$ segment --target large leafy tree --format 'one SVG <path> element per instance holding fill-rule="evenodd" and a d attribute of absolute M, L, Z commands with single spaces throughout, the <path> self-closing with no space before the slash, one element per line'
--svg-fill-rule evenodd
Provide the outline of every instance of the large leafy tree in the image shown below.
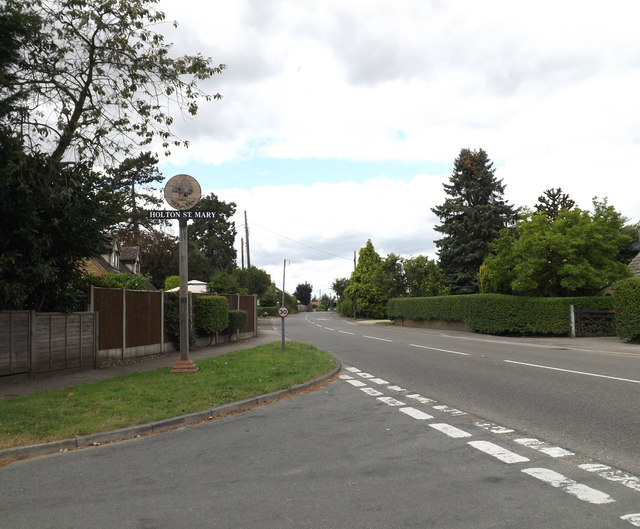
<path fill-rule="evenodd" d="M 419 255 L 420 256 L 404 260 L 403 267 L 405 279 L 409 296 L 414 297 L 421 297 L 445 295 L 449 293 L 449 288 L 445 286 L 443 282 L 444 276 L 436 261 L 432 260 L 425 256 Z"/>
<path fill-rule="evenodd" d="M 24 42 L 21 48 L 21 57 L 8 73 L 15 77 L 14 90 L 26 95 L 27 106 L 12 114 L 12 124 L 36 151 L 47 153 L 52 162 L 79 160 L 90 163 L 99 158 L 108 166 L 112 165 L 111 160 L 122 152 L 129 154 L 140 146 L 149 145 L 157 136 L 167 152 L 172 145 L 188 143 L 175 137 L 171 130 L 173 119 L 170 109 L 177 109 L 185 114 L 196 115 L 199 101 L 221 97 L 217 94 L 211 96 L 200 90 L 199 83 L 222 71 L 224 65 L 213 66 L 211 60 L 198 54 L 172 58 L 170 44 L 166 44 L 164 36 L 154 31 L 165 19 L 165 14 L 156 9 L 157 0 L 30 0 L 5 0 L 8 9 L 35 15 L 41 22 L 39 39 Z"/>
<path fill-rule="evenodd" d="M 229 220 L 236 212 L 236 204 L 232 202 L 227 203 L 219 199 L 213 192 L 199 201 L 194 210 L 200 212 L 209 212 L 211 216 L 193 219 L 188 226 L 189 239 L 197 250 L 204 256 L 210 268 L 210 276 L 221 271 L 229 271 L 234 269 L 237 253 L 234 247 L 234 242 L 237 234 L 234 221 Z"/>
<path fill-rule="evenodd" d="M 445 283 L 450 286 L 452 294 L 463 294 L 478 292 L 478 270 L 490 251 L 490 244 L 498 235 L 501 229 L 513 223 L 516 217 L 515 209 L 503 199 L 505 186 L 495 176 L 495 170 L 485 151 L 481 149 L 477 150 L 462 149 L 454 164 L 454 168 L 448 184 L 443 185 L 447 197 L 442 205 L 432 208 L 442 223 L 434 228 L 444 236 L 435 242 L 439 250 L 439 264 L 445 276 Z"/>
<path fill-rule="evenodd" d="M 495 253 L 487 258 L 483 267 L 483 290 L 488 291 L 545 297 L 583 295 L 592 295 L 628 275 L 629 271 L 623 263 L 614 260 L 620 249 L 628 245 L 631 239 L 622 232 L 624 219 L 611 205 L 593 199 L 593 213 L 580 209 L 561 209 L 553 219 L 543 212 L 527 213 L 518 221 L 515 234 L 507 228 L 493 244 Z"/>

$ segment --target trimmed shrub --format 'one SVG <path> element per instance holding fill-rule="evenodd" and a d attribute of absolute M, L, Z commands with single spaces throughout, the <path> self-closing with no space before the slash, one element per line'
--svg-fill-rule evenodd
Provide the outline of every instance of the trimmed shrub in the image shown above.
<path fill-rule="evenodd" d="M 165 326 L 165 331 L 177 350 L 180 346 L 180 324 L 179 301 L 179 295 L 176 293 L 170 293 L 165 298 L 164 318 Z M 189 342 L 190 346 L 195 345 L 196 339 L 192 325 L 190 325 L 189 332 Z"/>
<path fill-rule="evenodd" d="M 201 336 L 212 336 L 228 327 L 229 321 L 229 316 L 228 303 L 225 297 L 219 296 L 199 296 L 194 298 L 194 319 L 196 332 Z"/>
<path fill-rule="evenodd" d="M 586 309 L 612 309 L 614 301 L 612 297 L 580 297 L 546 298 L 512 296 L 496 294 L 474 294 L 472 295 L 446 296 L 419 298 L 395 298 L 389 301 L 388 308 L 389 317 L 394 319 L 462 321 L 475 332 L 498 335 L 570 335 L 570 305 Z"/>
<path fill-rule="evenodd" d="M 636 342 L 640 341 L 640 277 L 634 277 L 619 281 L 615 287 L 614 295 L 616 316 L 616 332 L 619 337 L 628 340 Z"/>
<path fill-rule="evenodd" d="M 228 313 L 228 325 L 225 331 L 231 334 L 244 328 L 247 322 L 247 312 L 243 310 L 230 310 Z"/>

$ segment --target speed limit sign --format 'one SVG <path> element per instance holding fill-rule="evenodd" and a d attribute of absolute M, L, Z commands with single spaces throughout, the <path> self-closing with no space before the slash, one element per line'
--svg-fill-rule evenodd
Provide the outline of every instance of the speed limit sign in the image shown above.
<path fill-rule="evenodd" d="M 288 308 L 284 306 L 280 306 L 278 310 L 278 315 L 282 318 L 284 318 L 288 316 L 289 312 Z"/>

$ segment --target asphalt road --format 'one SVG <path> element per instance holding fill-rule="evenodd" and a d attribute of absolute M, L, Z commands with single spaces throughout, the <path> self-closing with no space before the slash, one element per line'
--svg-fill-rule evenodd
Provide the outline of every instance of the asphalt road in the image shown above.
<path fill-rule="evenodd" d="M 477 340 L 471 335 L 444 336 L 440 333 L 357 324 L 320 313 L 288 317 L 286 335 L 331 350 L 345 365 L 339 379 L 316 390 L 228 417 L 140 439 L 17 462 L 0 469 L 0 528 L 99 528 L 411 528 L 630 528 L 640 525 L 640 481 L 633 473 L 637 451 L 638 356 L 627 353 L 561 350 L 504 340 Z M 607 431 L 619 434 L 601 433 L 600 420 Z"/>

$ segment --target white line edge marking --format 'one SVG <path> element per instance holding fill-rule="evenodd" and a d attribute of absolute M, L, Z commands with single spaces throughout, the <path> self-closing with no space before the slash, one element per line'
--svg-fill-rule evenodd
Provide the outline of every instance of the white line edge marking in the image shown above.
<path fill-rule="evenodd" d="M 363 335 L 363 338 L 371 339 L 381 341 L 390 343 L 393 340 L 381 338 L 367 335 Z"/>
<path fill-rule="evenodd" d="M 618 470 L 615 470 L 608 466 L 601 464 L 582 464 L 578 467 L 588 472 L 594 473 L 603 478 L 613 482 L 619 483 L 640 493 L 640 478 Z"/>
<path fill-rule="evenodd" d="M 453 354 L 466 356 L 470 356 L 470 353 L 466 353 L 457 351 L 454 351 L 437 348 L 430 347 L 416 344 L 409 344 L 409 346 L 419 348 L 431 350 L 436 351 L 449 353 Z"/>
<path fill-rule="evenodd" d="M 502 461 L 508 464 L 526 462 L 530 459 L 510 451 L 488 441 L 471 441 L 467 443 L 477 449 Z"/>
<path fill-rule="evenodd" d="M 615 500 L 605 493 L 579 483 L 560 474 L 551 470 L 543 468 L 530 468 L 528 469 L 523 469 L 522 472 L 562 490 L 574 496 L 583 501 L 594 504 L 606 504 L 615 502 Z"/>
<path fill-rule="evenodd" d="M 640 384 L 640 380 L 636 380 L 593 373 L 571 370 L 567 369 L 548 366 L 527 363 L 508 360 L 504 360 L 504 362 L 514 364 L 537 368 L 557 371 L 588 376 L 613 380 L 635 383 Z"/>
<path fill-rule="evenodd" d="M 637 527 L 640 527 L 640 513 L 633 513 L 635 514 L 630 514 L 622 516 L 621 515 L 621 519 L 628 522 Z"/>
<path fill-rule="evenodd" d="M 445 434 L 450 437 L 455 438 L 459 438 L 472 437 L 472 435 L 464 431 L 445 423 L 430 423 L 429 426 Z"/>
<path fill-rule="evenodd" d="M 417 409 L 412 407 L 405 407 L 400 409 L 400 411 L 410 416 L 415 419 L 420 420 L 426 420 L 433 419 L 433 416 L 432 416 Z"/>
<path fill-rule="evenodd" d="M 385 396 L 387 397 L 380 397 L 376 400 L 379 400 L 390 406 L 403 406 L 406 404 L 391 397 Z"/>

